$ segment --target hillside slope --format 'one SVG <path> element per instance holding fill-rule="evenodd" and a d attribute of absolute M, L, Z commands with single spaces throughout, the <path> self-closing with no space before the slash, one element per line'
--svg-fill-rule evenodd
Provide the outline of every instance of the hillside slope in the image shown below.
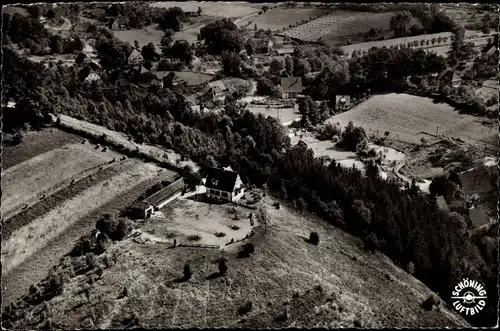
<path fill-rule="evenodd" d="M 92 271 L 70 278 L 66 283 L 62 294 L 45 303 L 29 308 L 24 316 L 13 323 L 12 329 L 36 328 L 50 321 L 50 326 L 64 329 L 83 328 L 120 328 L 133 325 L 147 328 L 194 327 L 328 327 L 333 328 L 359 326 L 376 328 L 387 327 L 462 327 L 470 326 L 459 316 L 444 306 L 432 311 L 423 310 L 419 305 L 432 293 L 426 286 L 395 266 L 384 256 L 365 253 L 353 237 L 317 219 L 300 215 L 282 204 L 280 211 L 273 208 L 271 199 L 266 197 L 263 205 L 272 219 L 265 235 L 260 228 L 251 239 L 255 246 L 255 253 L 249 258 L 236 258 L 237 246 L 222 252 L 218 250 L 180 247 L 171 250 L 161 243 L 138 244 L 131 237 L 115 244 L 99 257 L 98 264 L 107 265 L 99 279 Z M 228 271 L 224 277 L 209 277 L 217 271 L 217 264 L 212 262 L 223 255 L 227 258 Z M 188 282 L 178 282 L 186 262 L 190 263 L 193 276 Z M 320 243 L 317 247 L 304 241 L 311 231 L 319 232 Z M 245 312 L 240 310 L 249 301 L 252 307 Z"/>

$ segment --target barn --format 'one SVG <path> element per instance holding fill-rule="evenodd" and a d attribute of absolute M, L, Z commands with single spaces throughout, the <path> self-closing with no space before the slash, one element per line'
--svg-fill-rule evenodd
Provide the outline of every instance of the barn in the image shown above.
<path fill-rule="evenodd" d="M 154 210 L 159 210 L 168 203 L 180 196 L 185 187 L 184 178 L 181 177 L 164 188 L 143 200 L 146 204 L 153 206 Z"/>

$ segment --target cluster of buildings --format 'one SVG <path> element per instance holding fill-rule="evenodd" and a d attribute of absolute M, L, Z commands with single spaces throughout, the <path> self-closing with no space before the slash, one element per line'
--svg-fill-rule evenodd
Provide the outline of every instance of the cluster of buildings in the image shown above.
<path fill-rule="evenodd" d="M 242 181 L 240 175 L 229 167 L 225 168 L 217 168 L 211 167 L 206 170 L 207 176 L 202 182 L 206 189 L 206 196 L 209 200 L 221 202 L 236 202 L 245 194 L 245 186 Z M 159 210 L 167 204 L 182 195 L 186 190 L 186 185 L 184 178 L 180 178 L 143 200 L 135 202 L 129 209 L 130 216 L 140 219 L 146 219 L 152 216 L 154 212 Z"/>

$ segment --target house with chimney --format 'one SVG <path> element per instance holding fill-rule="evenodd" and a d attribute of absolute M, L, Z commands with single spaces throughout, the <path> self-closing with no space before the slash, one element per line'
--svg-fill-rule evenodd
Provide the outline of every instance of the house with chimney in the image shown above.
<path fill-rule="evenodd" d="M 211 167 L 207 169 L 207 178 L 205 182 L 206 194 L 208 198 L 220 201 L 226 201 L 230 202 L 239 200 L 244 194 L 245 187 L 238 173 L 234 171 L 229 167 L 225 168 L 217 168 Z"/>
<path fill-rule="evenodd" d="M 302 78 L 300 77 L 282 77 L 280 83 L 280 84 L 282 88 L 282 98 L 284 99 L 293 98 L 297 97 L 300 93 L 302 93 L 303 88 L 302 83 Z"/>
<path fill-rule="evenodd" d="M 254 53 L 259 54 L 266 54 L 271 52 L 273 48 L 274 44 L 272 40 L 268 39 L 256 39 L 255 42 L 255 46 Z"/>

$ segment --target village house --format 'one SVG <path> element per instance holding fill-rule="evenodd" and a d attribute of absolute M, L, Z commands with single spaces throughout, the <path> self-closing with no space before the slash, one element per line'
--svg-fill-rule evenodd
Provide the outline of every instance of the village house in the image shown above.
<path fill-rule="evenodd" d="M 449 70 L 443 74 L 441 79 L 442 79 L 443 82 L 449 86 L 452 87 L 456 88 L 460 86 L 461 84 L 462 79 L 460 77 L 456 72 L 452 70 Z"/>
<path fill-rule="evenodd" d="M 229 168 L 220 169 L 212 167 L 208 169 L 208 175 L 205 184 L 207 197 L 212 199 L 229 201 L 230 202 L 239 200 L 244 194 L 244 185 L 238 173 Z"/>
<path fill-rule="evenodd" d="M 301 77 L 282 77 L 281 80 L 280 84 L 282 88 L 282 98 L 285 99 L 297 97 L 302 91 L 303 87 L 302 85 L 302 81 Z"/>
<path fill-rule="evenodd" d="M 143 56 L 140 53 L 140 52 L 135 49 L 134 49 L 128 58 L 128 64 L 131 65 L 137 65 L 142 64 L 143 60 Z"/>
<path fill-rule="evenodd" d="M 113 31 L 115 30 L 119 30 L 120 28 L 120 27 L 118 19 L 113 19 L 109 22 L 108 27 L 109 29 Z"/>
<path fill-rule="evenodd" d="M 97 73 L 93 72 L 92 72 L 84 79 L 84 83 L 89 83 L 100 80 L 101 78 Z"/>
<path fill-rule="evenodd" d="M 341 110 L 345 109 L 351 104 L 350 95 L 336 95 L 335 100 L 335 109 L 337 110 Z"/>
<path fill-rule="evenodd" d="M 265 54 L 270 53 L 274 44 L 272 40 L 268 39 L 268 40 L 261 39 L 257 39 L 256 42 L 256 44 L 254 52 L 257 54 Z"/>
<path fill-rule="evenodd" d="M 276 50 L 276 54 L 279 56 L 283 56 L 288 54 L 289 55 L 293 55 L 295 52 L 294 48 L 292 47 L 288 48 L 281 48 Z"/>
<path fill-rule="evenodd" d="M 216 102 L 217 101 L 224 102 L 226 94 L 225 94 L 227 90 L 228 90 L 226 86 L 221 80 L 217 80 L 217 81 L 210 82 L 206 85 L 208 86 L 206 91 L 204 95 L 210 97 L 212 101 Z"/>

